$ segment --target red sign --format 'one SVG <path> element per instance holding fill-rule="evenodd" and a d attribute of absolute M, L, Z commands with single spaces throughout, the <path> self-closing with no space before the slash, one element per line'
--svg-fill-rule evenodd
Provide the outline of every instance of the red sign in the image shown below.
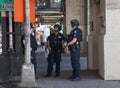
<path fill-rule="evenodd" d="M 25 0 L 14 0 L 14 21 L 17 22 L 25 22 Z M 30 22 L 34 23 L 35 21 L 35 0 L 30 0 Z"/>
<path fill-rule="evenodd" d="M 34 23 L 35 21 L 35 0 L 30 0 L 30 22 Z"/>

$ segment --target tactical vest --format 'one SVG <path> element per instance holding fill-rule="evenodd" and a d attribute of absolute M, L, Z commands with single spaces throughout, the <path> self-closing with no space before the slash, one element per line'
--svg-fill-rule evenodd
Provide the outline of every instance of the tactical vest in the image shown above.
<path fill-rule="evenodd" d="M 52 35 L 51 37 L 50 46 L 54 49 L 61 49 L 62 47 L 62 41 L 60 37 L 62 36 L 59 34 L 55 35 Z"/>

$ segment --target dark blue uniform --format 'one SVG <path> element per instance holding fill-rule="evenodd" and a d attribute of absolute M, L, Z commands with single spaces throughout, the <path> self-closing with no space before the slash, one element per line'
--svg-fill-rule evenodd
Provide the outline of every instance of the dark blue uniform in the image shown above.
<path fill-rule="evenodd" d="M 70 50 L 69 48 L 71 55 L 71 63 L 73 70 L 73 75 L 72 73 L 73 79 L 77 77 L 78 78 L 80 78 L 80 60 L 79 62 L 80 56 L 80 44 L 82 32 L 79 28 L 76 28 L 72 30 L 70 34 L 71 39 L 70 39 L 71 41 L 74 37 L 75 39 L 76 37 L 77 41 L 75 44 L 71 45 L 70 46 Z"/>
<path fill-rule="evenodd" d="M 60 65 L 61 59 L 62 45 L 62 41 L 65 41 L 65 38 L 63 34 L 59 33 L 56 35 L 54 34 L 56 33 L 52 33 L 48 38 L 49 44 L 51 48 L 51 51 L 49 51 L 49 54 L 47 59 L 48 63 L 47 72 L 47 76 L 51 76 L 53 68 L 53 64 L 55 63 L 56 68 L 55 72 L 57 77 L 58 76 L 60 75 Z"/>
<path fill-rule="evenodd" d="M 37 49 L 37 42 L 35 36 L 31 34 L 30 37 L 30 42 L 32 50 L 31 53 L 31 62 L 34 66 L 35 70 L 35 75 L 36 73 L 36 57 L 35 52 Z"/>
<path fill-rule="evenodd" d="M 35 50 L 36 52 L 38 45 L 37 47 L 37 42 L 35 36 L 35 35 L 30 34 L 30 45 L 32 50 L 31 51 L 31 62 L 34 66 L 35 72 L 36 75 L 36 59 Z M 24 39 L 25 41 L 25 36 L 23 35 L 21 39 L 23 51 L 23 56 L 25 53 L 25 47 L 23 41 Z"/>

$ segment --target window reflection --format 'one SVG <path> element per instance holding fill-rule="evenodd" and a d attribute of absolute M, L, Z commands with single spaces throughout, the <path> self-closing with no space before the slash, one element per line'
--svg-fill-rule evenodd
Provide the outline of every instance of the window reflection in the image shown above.
<path fill-rule="evenodd" d="M 61 6 L 61 0 L 50 0 L 50 7 L 53 8 L 60 8 Z"/>
<path fill-rule="evenodd" d="M 49 7 L 48 2 L 48 0 L 36 0 L 36 8 L 39 9 L 44 9 L 48 7 Z"/>
<path fill-rule="evenodd" d="M 60 9 L 61 7 L 61 0 L 36 0 L 36 10 L 43 9 Z"/>

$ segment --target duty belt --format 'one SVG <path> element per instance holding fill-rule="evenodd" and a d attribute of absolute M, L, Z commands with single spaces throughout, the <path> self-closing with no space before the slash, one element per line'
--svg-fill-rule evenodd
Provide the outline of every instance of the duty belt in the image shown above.
<path fill-rule="evenodd" d="M 68 46 L 69 50 L 76 49 L 76 48 L 80 48 L 80 44 L 81 43 L 77 42 L 75 44 Z"/>

